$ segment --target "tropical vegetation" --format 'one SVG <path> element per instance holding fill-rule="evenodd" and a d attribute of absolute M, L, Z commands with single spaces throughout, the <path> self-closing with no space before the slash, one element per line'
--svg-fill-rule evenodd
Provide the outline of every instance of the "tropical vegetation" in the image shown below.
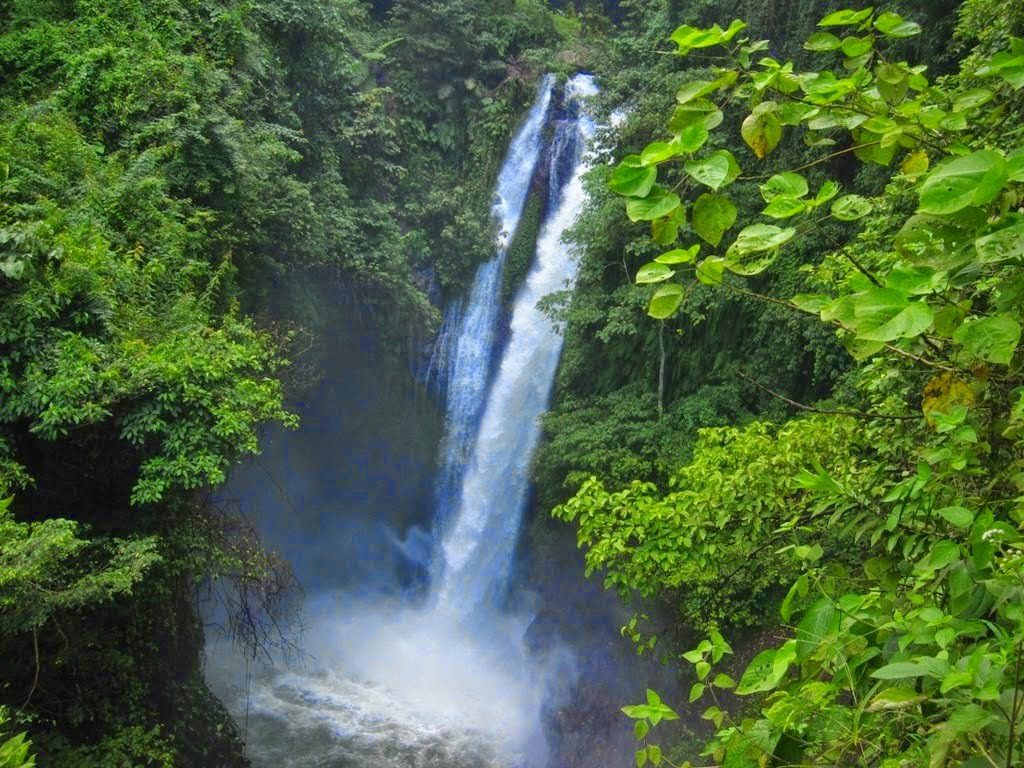
<path fill-rule="evenodd" d="M 11 0 L 0 13 L 0 768 L 248 765 L 236 726 L 203 682 L 204 611 L 212 601 L 224 611 L 223 628 L 253 660 L 297 641 L 288 630 L 302 593 L 290 569 L 215 492 L 241 460 L 258 452 L 266 428 L 293 428 L 337 300 L 357 303 L 402 371 L 491 252 L 490 193 L 502 154 L 543 73 L 595 72 L 603 158 L 588 175 L 589 206 L 572 233 L 581 258 L 576 289 L 543 300 L 566 337 L 554 398 L 534 464 L 534 538 L 556 538 L 564 521 L 584 552 L 587 570 L 636 613 L 621 631 L 638 650 L 674 666 L 690 693 L 683 702 L 655 689 L 622 711 L 635 722 L 636 765 L 1010 767 L 1024 763 L 1024 353 L 1024 7 L 1012 0 L 896 0 L 873 7 L 820 0 L 440 0 Z M 535 189 L 510 249 L 501 300 L 508 303 L 527 272 L 544 206 Z M 704 722 L 695 739 L 680 738 L 664 721 Z"/>
<path fill-rule="evenodd" d="M 622 592 L 672 601 L 680 621 L 704 635 L 678 658 L 694 669 L 688 707 L 701 706 L 713 732 L 704 753 L 720 765 L 1016 765 L 1024 758 L 1022 678 L 1022 404 L 1021 355 L 1024 159 L 1020 126 L 1024 68 L 1020 10 L 996 3 L 966 3 L 956 34 L 972 48 L 951 73 L 934 77 L 924 65 L 907 63 L 905 41 L 921 35 L 922 26 L 892 10 L 857 8 L 827 12 L 804 42 L 803 66 L 778 56 L 740 21 L 703 27 L 681 25 L 670 35 L 677 57 L 701 57 L 676 90 L 665 136 L 622 158 L 606 180 L 632 222 L 648 222 L 655 257 L 641 264 L 628 253 L 622 263 L 660 336 L 668 323 L 701 323 L 708 292 L 819 323 L 847 354 L 827 396 L 807 399 L 735 360 L 732 373 L 793 415 L 699 430 L 685 462 L 665 474 L 612 489 L 601 478 L 588 478 L 554 515 L 575 522 L 589 567 Z M 636 721 L 637 766 L 674 761 L 652 738 L 651 728 L 679 715 L 652 690 L 646 702 L 623 710 Z M 726 670 L 737 626 L 773 626 L 765 645 L 736 674 Z M 635 619 L 625 630 L 646 650 L 657 643 Z M 796 273 L 786 285 L 767 276 L 786 270 Z M 783 151 L 799 141 L 798 156 Z"/>

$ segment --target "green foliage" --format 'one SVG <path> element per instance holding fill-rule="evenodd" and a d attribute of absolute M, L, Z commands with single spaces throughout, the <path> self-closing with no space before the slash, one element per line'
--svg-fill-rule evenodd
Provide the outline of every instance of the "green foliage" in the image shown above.
<path fill-rule="evenodd" d="M 14 352 L 3 360 L 5 398 L 0 406 L 0 420 L 13 435 L 22 430 L 52 442 L 91 425 L 113 421 L 124 440 L 139 448 L 144 459 L 133 496 L 137 502 L 156 502 L 173 486 L 187 489 L 222 480 L 225 468 L 236 456 L 256 451 L 256 426 L 271 419 L 291 420 L 282 410 L 280 385 L 269 376 L 278 365 L 273 342 L 238 316 L 230 297 L 231 271 L 227 264 L 207 264 L 193 251 L 203 233 L 202 218 L 190 220 L 187 208 L 168 194 L 166 179 L 157 173 L 127 172 L 117 160 L 104 160 L 67 120 L 25 118 L 5 126 L 0 143 L 10 162 L 0 193 L 0 219 L 7 244 L 7 283 L 0 292 L 0 316 L 4 342 Z"/>
<path fill-rule="evenodd" d="M 130 592 L 135 584 L 141 580 L 150 566 L 159 560 L 153 538 L 130 540 L 86 540 L 78 537 L 78 524 L 65 519 L 49 519 L 32 526 L 12 520 L 8 499 L 0 502 L 0 632 L 9 635 L 38 630 L 57 612 L 87 608 Z"/>
<path fill-rule="evenodd" d="M 523 283 L 528 274 L 536 253 L 536 244 L 541 225 L 542 200 L 538 194 L 529 194 L 514 237 L 509 245 L 502 277 L 502 300 L 506 305 L 510 305 L 518 289 Z"/>
<path fill-rule="evenodd" d="M 156 768 L 174 768 L 176 756 L 173 746 L 167 738 L 160 733 L 160 727 L 126 726 L 92 746 L 75 748 L 59 754 L 53 764 L 58 768 L 119 768 L 126 765 L 142 764 Z"/>
<path fill-rule="evenodd" d="M 677 46 L 660 40 L 667 25 L 722 20 L 721 3 L 644 2 L 623 3 L 623 23 L 595 65 L 607 110 L 627 109 L 614 114 L 615 129 L 604 139 L 615 156 L 624 158 L 617 167 L 596 167 L 588 181 L 591 203 L 572 234 L 581 255 L 577 284 L 570 301 L 563 293 L 546 303 L 565 330 L 565 343 L 552 414 L 545 421 L 546 438 L 534 467 L 540 502 L 550 508 L 595 472 L 612 488 L 634 479 L 663 482 L 691 453 L 698 427 L 743 422 L 755 414 L 770 415 L 786 412 L 779 402 L 736 374 L 740 367 L 764 385 L 802 400 L 822 396 L 840 379 L 848 363 L 828 328 L 775 305 L 742 301 L 740 295 L 691 286 L 681 292 L 659 281 L 638 292 L 624 287 L 646 263 L 656 261 L 683 275 L 690 272 L 684 261 L 666 262 L 666 254 L 695 248 L 700 238 L 701 273 L 713 283 L 715 260 L 701 259 L 731 234 L 737 221 L 766 206 L 755 186 L 734 184 L 741 171 L 737 159 L 747 151 L 738 134 L 739 109 L 709 109 L 708 94 L 717 77 L 702 66 L 680 73 L 673 58 L 653 51 Z M 693 114 L 725 148 L 676 164 L 643 165 L 642 148 L 655 141 L 668 145 L 659 115 L 667 114 L 680 123 Z M 810 290 L 798 265 L 819 258 L 834 241 L 848 237 L 847 228 L 833 222 L 819 231 L 806 234 L 784 258 L 792 268 L 762 274 L 756 291 L 779 299 Z M 674 215 L 633 226 L 622 214 L 613 192 L 645 194 L 657 183 L 668 191 L 682 184 L 702 192 L 692 203 L 702 216 L 677 208 Z M 790 3 L 771 12 L 787 14 L 792 28 L 799 28 L 808 3 Z M 646 317 L 656 294 L 658 317 L 677 309 L 660 334 Z M 812 159 L 807 148 L 784 146 L 780 149 L 795 166 Z M 628 407 L 638 421 L 634 429 L 619 417 Z M 663 414 L 658 418 L 656 393 L 663 384 Z M 651 411 L 628 399 L 639 397 L 655 406 Z M 807 176 L 817 187 L 820 174 L 812 170 Z M 658 374 L 664 348 L 664 377 Z M 642 233 L 650 226 L 654 241 Z M 609 442 L 600 445 L 602 431 Z M 683 249 L 677 240 L 688 237 Z"/>
<path fill-rule="evenodd" d="M 680 28 L 672 38 L 681 51 L 717 44 L 728 64 L 712 71 L 711 105 L 742 104 L 747 115 L 734 125 L 751 150 L 739 164 L 763 163 L 797 137 L 821 154 L 817 161 L 759 172 L 767 217 L 795 225 L 767 224 L 744 212 L 742 229 L 693 266 L 681 262 L 667 277 L 688 292 L 714 281 L 718 290 L 814 316 L 841 339 L 855 365 L 835 401 L 792 405 L 814 413 L 776 427 L 755 423 L 716 442 L 708 431 L 666 493 L 647 483 L 610 493 L 594 479 L 556 513 L 578 522 L 590 569 L 604 568 L 609 585 L 659 596 L 704 587 L 708 604 L 687 617 L 711 616 L 724 623 L 744 616 L 720 564 L 766 565 L 777 587 L 791 586 L 775 603 L 788 637 L 757 654 L 737 682 L 715 669 L 731 651 L 716 632 L 683 657 L 698 678 L 690 699 L 712 698 L 703 715 L 716 729 L 705 753 L 719 765 L 1016 765 L 1023 759 L 1024 661 L 1022 464 L 1020 316 L 1024 313 L 1024 254 L 1017 233 L 1024 194 L 1019 123 L 1024 111 L 1017 69 L 1018 39 L 980 47 L 954 76 L 935 81 L 891 52 L 922 28 L 892 11 L 838 10 L 825 17 L 807 47 L 835 69 L 802 70 L 742 36 L 725 42 L 722 28 Z M 667 124 L 672 138 L 641 151 L 680 194 L 671 210 L 657 186 L 623 188 L 627 216 L 648 205 L 674 221 L 701 190 L 674 169 L 701 162 L 702 155 L 678 138 L 706 118 L 677 112 Z M 804 267 L 817 290 L 780 299 L 758 293 L 749 277 L 792 267 L 780 255 L 832 219 L 864 222 L 856 242 L 838 246 L 822 262 Z M 850 157 L 891 170 L 884 197 L 838 197 L 842 180 L 826 180 L 814 197 L 802 170 L 836 166 Z M 638 763 L 662 760 L 660 749 L 651 754 L 646 715 Z M 742 201 L 750 171 L 717 193 Z M 723 690 L 753 699 L 742 712 L 730 713 Z M 634 274 L 637 295 L 650 296 L 637 274 L 664 273 L 653 260 Z M 1000 8 L 1010 29 L 1020 18 L 1006 5 L 977 3 L 987 11 Z M 637 161 L 626 158 L 614 174 L 632 173 Z M 676 245 L 662 239 L 656 225 L 651 234 L 661 248 Z M 700 143 L 718 151 L 711 134 Z"/>
<path fill-rule="evenodd" d="M 35 756 L 30 753 L 31 743 L 24 732 L 11 736 L 6 733 L 9 722 L 5 708 L 0 707 L 0 768 L 36 768 Z"/>
<path fill-rule="evenodd" d="M 625 598 L 636 589 L 645 597 L 671 594 L 681 619 L 690 626 L 763 622 L 773 614 L 771 597 L 799 575 L 799 565 L 788 552 L 777 552 L 792 542 L 792 531 L 779 527 L 796 519 L 803 525 L 814 515 L 814 500 L 794 497 L 801 487 L 796 475 L 812 462 L 844 477 L 855 471 L 848 459 L 859 437 L 852 419 L 813 417 L 774 429 L 760 422 L 743 428 L 701 429 L 691 461 L 669 477 L 667 495 L 650 483 L 636 483 L 612 493 L 596 478 L 587 479 L 573 498 L 553 511 L 554 516 L 577 524 L 579 545 L 586 547 L 587 573 L 602 572 L 606 586 L 617 589 Z M 825 529 L 819 532 L 824 542 L 838 559 L 846 559 L 857 551 L 851 537 Z"/>
<path fill-rule="evenodd" d="M 296 423 L 284 405 L 285 357 L 323 314 L 321 307 L 281 310 L 296 294 L 280 287 L 312 280 L 342 284 L 377 320 L 375 330 L 404 362 L 403 346 L 431 329 L 438 318 L 426 295 L 432 277 L 447 293 L 459 292 L 492 248 L 488 193 L 508 137 L 534 94 L 536 77 L 563 45 L 578 52 L 587 32 L 574 14 L 553 14 L 542 1 L 398 2 L 387 19 L 374 18 L 360 0 L 18 2 L 0 10 L 0 395 L 0 498 L 17 497 L 0 510 L 0 698 L 14 706 L 48 765 L 244 765 L 242 753 L 203 692 L 198 662 L 204 641 L 195 603 L 205 589 L 223 589 L 230 632 L 255 653 L 288 640 L 283 629 L 294 608 L 295 584 L 287 568 L 231 515 L 212 508 L 206 495 L 239 459 L 257 452 L 263 425 Z"/>

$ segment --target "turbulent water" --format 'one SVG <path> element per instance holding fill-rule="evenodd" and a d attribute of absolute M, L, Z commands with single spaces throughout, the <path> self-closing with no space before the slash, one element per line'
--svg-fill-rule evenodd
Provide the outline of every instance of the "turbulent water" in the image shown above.
<path fill-rule="evenodd" d="M 587 145 L 595 129 L 585 110 L 585 99 L 597 91 L 590 76 L 578 75 L 566 84 L 559 109 L 553 106 L 553 79 L 543 80 L 536 101 L 511 145 L 498 182 L 494 211 L 500 231 L 494 259 L 481 267 L 467 302 L 449 313 L 437 354 L 450 356 L 446 364 L 438 364 L 447 397 L 446 436 L 441 445 L 434 528 L 438 538 L 431 558 L 429 594 L 414 604 L 397 590 L 381 590 L 371 599 L 341 592 L 316 594 L 307 606 L 306 663 L 253 672 L 223 649 L 211 649 L 211 683 L 244 727 L 250 757 L 258 768 L 370 768 L 545 768 L 548 764 L 545 718 L 574 680 L 572 654 L 551 642 L 543 653 L 529 648 L 525 639 L 532 617 L 528 611 L 508 609 L 511 567 L 527 497 L 529 463 L 539 435 L 537 420 L 546 408 L 563 341 L 536 304 L 543 296 L 570 286 L 576 269 L 574 253 L 562 239 L 585 205 L 582 177 L 588 166 Z M 522 211 L 540 156 L 548 157 L 549 200 L 532 267 L 514 302 L 507 341 L 495 373 L 491 363 L 498 334 L 501 275 L 506 250 Z"/>

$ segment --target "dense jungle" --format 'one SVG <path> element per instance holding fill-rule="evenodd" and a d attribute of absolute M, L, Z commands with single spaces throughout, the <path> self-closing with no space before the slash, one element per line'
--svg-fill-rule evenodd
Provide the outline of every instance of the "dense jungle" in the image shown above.
<path fill-rule="evenodd" d="M 762 768 L 798 766 L 1013 768 L 1024 761 L 1024 5 L 1014 0 L 762 0 L 0 0 L 0 768 Z"/>

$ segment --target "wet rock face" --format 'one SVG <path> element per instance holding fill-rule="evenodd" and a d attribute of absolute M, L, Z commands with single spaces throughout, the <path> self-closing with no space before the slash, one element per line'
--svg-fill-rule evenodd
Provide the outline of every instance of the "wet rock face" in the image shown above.
<path fill-rule="evenodd" d="M 568 768 L 583 768 L 587 766 L 625 766 L 629 764 L 632 748 L 631 733 L 623 731 L 622 715 L 619 709 L 621 705 L 611 691 L 599 684 L 592 684 L 584 682 L 577 687 L 572 702 L 553 715 L 550 725 L 553 747 L 551 764 Z"/>

